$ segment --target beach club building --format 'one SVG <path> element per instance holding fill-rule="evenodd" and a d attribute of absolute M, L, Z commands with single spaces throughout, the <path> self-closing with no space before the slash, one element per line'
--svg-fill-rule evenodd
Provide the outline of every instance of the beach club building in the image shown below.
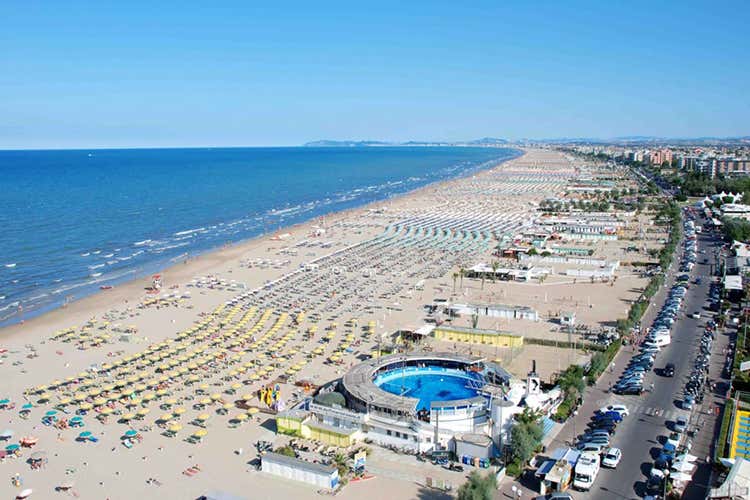
<path fill-rule="evenodd" d="M 323 387 L 317 395 L 276 416 L 276 425 L 279 433 L 313 439 L 324 444 L 346 447 L 362 440 L 411 452 L 449 451 L 475 454 L 471 458 L 487 459 L 498 455 L 502 443 L 507 443 L 514 416 L 527 408 L 536 409 L 548 416 L 562 400 L 559 389 L 542 392 L 538 377 L 532 373 L 526 381 L 515 380 L 497 364 L 487 362 L 481 358 L 443 352 L 424 353 L 396 354 L 369 360 L 355 366 L 341 378 Z"/>
<path fill-rule="evenodd" d="M 335 489 L 339 482 L 338 470 L 336 466 L 308 462 L 297 458 L 270 452 L 261 456 L 261 471 L 284 478 L 306 483 L 314 486 L 318 488 Z"/>

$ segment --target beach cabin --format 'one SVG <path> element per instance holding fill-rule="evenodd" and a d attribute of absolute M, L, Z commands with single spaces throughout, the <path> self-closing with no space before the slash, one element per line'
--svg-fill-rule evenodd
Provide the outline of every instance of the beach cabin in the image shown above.
<path fill-rule="evenodd" d="M 318 488 L 335 489 L 339 482 L 338 470 L 336 466 L 330 465 L 328 466 L 309 462 L 296 458 L 270 452 L 262 456 L 261 467 L 261 471 L 288 479 L 306 483 L 314 486 Z"/>

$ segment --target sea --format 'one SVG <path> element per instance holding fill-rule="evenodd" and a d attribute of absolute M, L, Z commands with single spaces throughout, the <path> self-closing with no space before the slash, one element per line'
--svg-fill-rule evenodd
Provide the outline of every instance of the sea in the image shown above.
<path fill-rule="evenodd" d="M 189 257 L 334 212 L 393 197 L 437 181 L 465 176 L 520 155 L 519 151 L 508 148 L 440 147 L 290 147 L 282 148 L 220 148 L 0 151 L 0 326 L 19 322 L 99 291 L 101 286 L 119 284 L 157 271 Z"/>

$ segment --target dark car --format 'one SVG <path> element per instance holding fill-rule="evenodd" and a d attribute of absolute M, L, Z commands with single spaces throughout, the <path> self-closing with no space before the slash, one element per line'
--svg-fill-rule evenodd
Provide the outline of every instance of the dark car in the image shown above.
<path fill-rule="evenodd" d="M 675 367 L 674 363 L 670 363 L 672 362 L 666 364 L 662 371 L 663 376 L 668 377 L 673 377 L 675 373 Z"/>
<path fill-rule="evenodd" d="M 643 390 L 643 386 L 629 386 L 613 391 L 617 394 L 624 395 L 638 395 L 642 394 Z"/>

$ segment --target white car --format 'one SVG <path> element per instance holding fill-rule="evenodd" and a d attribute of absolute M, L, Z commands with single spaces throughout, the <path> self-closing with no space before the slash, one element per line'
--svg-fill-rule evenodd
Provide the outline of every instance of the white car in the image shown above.
<path fill-rule="evenodd" d="M 609 448 L 602 460 L 602 466 L 610 468 L 616 468 L 620 461 L 622 456 L 622 451 L 618 448 Z"/>
<path fill-rule="evenodd" d="M 613 404 L 615 405 L 610 405 L 603 407 L 599 409 L 599 413 L 604 414 L 611 411 L 617 412 L 624 416 L 628 416 L 629 412 L 628 408 L 624 405 L 618 404 Z"/>

